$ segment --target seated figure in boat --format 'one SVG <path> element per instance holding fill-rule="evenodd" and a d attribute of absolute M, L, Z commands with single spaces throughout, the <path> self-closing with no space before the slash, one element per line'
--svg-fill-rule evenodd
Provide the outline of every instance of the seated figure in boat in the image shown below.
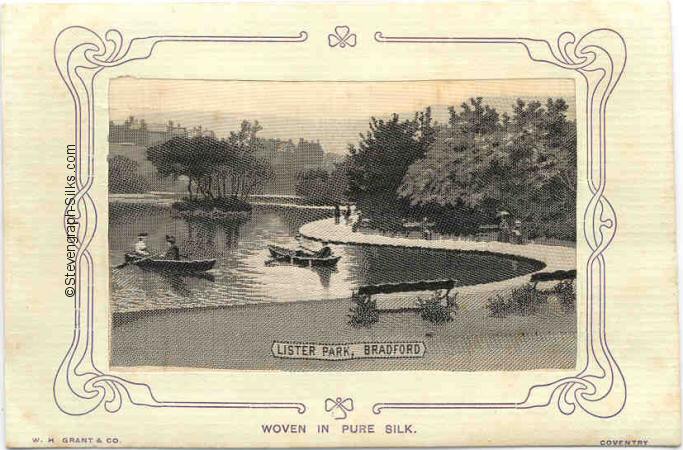
<path fill-rule="evenodd" d="M 180 260 L 180 256 L 179 249 L 176 244 L 175 236 L 166 235 L 166 239 L 168 246 L 168 248 L 164 256 L 165 259 L 170 260 Z"/>
<path fill-rule="evenodd" d="M 147 246 L 145 240 L 148 234 L 146 233 L 141 233 L 139 234 L 138 235 L 138 240 L 135 244 L 134 246 L 135 252 L 136 255 L 145 257 L 150 255 L 149 251 L 147 250 Z"/>
<path fill-rule="evenodd" d="M 328 242 L 322 242 L 322 248 L 318 251 L 316 256 L 320 258 L 327 258 L 331 256 L 332 256 L 332 251 L 328 244 Z"/>

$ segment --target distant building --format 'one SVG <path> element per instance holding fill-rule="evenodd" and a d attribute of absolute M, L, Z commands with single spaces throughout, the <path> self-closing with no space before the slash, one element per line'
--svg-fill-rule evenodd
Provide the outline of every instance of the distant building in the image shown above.
<path fill-rule="evenodd" d="M 165 124 L 149 123 L 144 120 L 131 116 L 121 123 L 110 121 L 109 126 L 109 156 L 119 155 L 124 156 L 138 163 L 138 172 L 149 180 L 152 190 L 159 191 L 167 191 L 184 192 L 186 183 L 168 178 L 164 179 L 158 175 L 156 169 L 147 158 L 146 151 L 148 147 L 165 142 L 175 137 L 216 136 L 213 131 L 204 129 L 200 126 L 189 129 L 180 124 L 169 121 Z"/>
<path fill-rule="evenodd" d="M 165 142 L 175 137 L 197 137 L 201 136 L 216 138 L 215 132 L 199 126 L 189 128 L 169 120 L 166 124 L 151 123 L 131 116 L 121 123 L 109 122 L 109 156 L 122 155 L 138 163 L 138 172 L 149 179 L 152 190 L 184 192 L 186 188 L 186 182 L 161 178 L 147 157 L 146 151 L 148 147 Z M 292 139 L 285 140 L 276 138 L 259 138 L 259 144 L 253 155 L 269 162 L 273 166 L 274 176 L 262 190 L 265 194 L 294 194 L 298 174 L 305 170 L 317 168 L 332 171 L 336 162 L 343 158 L 341 155 L 326 153 L 319 141 L 309 141 L 301 138 L 296 145 Z"/>
<path fill-rule="evenodd" d="M 110 121 L 109 126 L 109 142 L 114 143 L 137 144 L 137 145 L 148 146 L 167 141 L 176 136 L 188 137 L 188 130 L 180 125 L 170 121 L 166 124 L 147 123 L 144 119 L 137 119 L 133 116 L 131 116 L 120 124 Z"/>
<path fill-rule="evenodd" d="M 323 168 L 324 158 L 324 152 L 322 147 L 318 141 L 314 142 L 307 141 L 301 138 L 295 150 L 295 164 L 297 168 L 297 172 L 304 170 L 316 168 Z"/>
<path fill-rule="evenodd" d="M 200 126 L 194 127 L 187 132 L 187 136 L 190 137 L 207 137 L 216 138 L 214 131 L 206 129 L 203 129 L 201 125 Z"/>

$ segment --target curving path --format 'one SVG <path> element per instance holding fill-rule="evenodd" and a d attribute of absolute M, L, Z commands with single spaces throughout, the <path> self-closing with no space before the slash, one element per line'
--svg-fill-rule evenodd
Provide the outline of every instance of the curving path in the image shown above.
<path fill-rule="evenodd" d="M 538 271 L 547 272 L 576 269 L 576 249 L 567 247 L 532 244 L 521 245 L 498 242 L 481 242 L 465 240 L 443 239 L 429 240 L 353 232 L 350 225 L 336 224 L 333 218 L 310 222 L 302 226 L 299 231 L 302 237 L 317 241 L 325 241 L 335 244 L 372 245 L 446 250 L 483 252 L 536 260 L 544 263 L 545 267 Z M 495 290 L 512 287 L 527 282 L 531 274 L 525 275 L 502 281 L 459 288 L 460 291 L 471 292 L 485 290 Z"/>

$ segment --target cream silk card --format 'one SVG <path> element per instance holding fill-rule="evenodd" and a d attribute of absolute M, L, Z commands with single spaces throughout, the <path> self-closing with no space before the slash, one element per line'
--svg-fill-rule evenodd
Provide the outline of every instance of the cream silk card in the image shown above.
<path fill-rule="evenodd" d="M 681 444 L 672 131 L 671 45 L 667 2 L 618 0 L 418 3 L 42 4 L 4 6 L 2 15 L 5 248 L 5 376 L 7 445 L 11 447 L 318 447 L 542 445 L 644 446 Z"/>

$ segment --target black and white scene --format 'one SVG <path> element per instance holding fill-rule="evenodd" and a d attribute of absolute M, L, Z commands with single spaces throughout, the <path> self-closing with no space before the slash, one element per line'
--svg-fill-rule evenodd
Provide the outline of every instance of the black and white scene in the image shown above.
<path fill-rule="evenodd" d="M 121 77 L 110 81 L 108 138 L 110 365 L 118 367 L 299 371 L 442 370 L 447 371 L 507 371 L 575 368 L 577 351 L 576 236 L 577 145 L 575 87 L 570 79 L 463 80 L 379 82 L 301 82 L 174 80 Z"/>

